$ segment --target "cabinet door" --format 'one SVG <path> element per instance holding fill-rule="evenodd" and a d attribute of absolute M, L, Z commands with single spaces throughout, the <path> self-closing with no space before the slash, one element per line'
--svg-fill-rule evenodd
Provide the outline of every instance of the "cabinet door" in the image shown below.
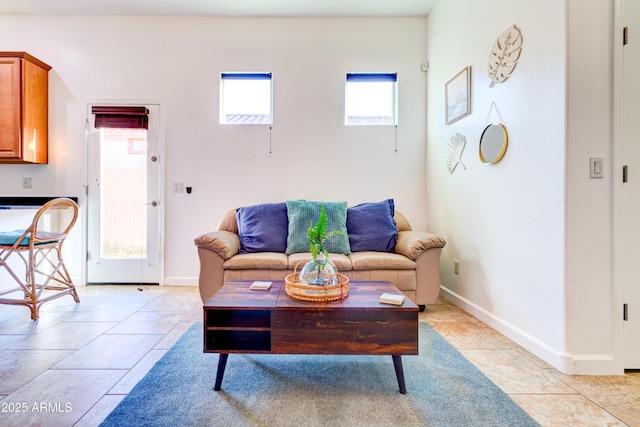
<path fill-rule="evenodd" d="M 48 137 L 48 71 L 37 65 L 29 61 L 23 60 L 22 67 L 22 98 L 21 123 L 22 127 L 21 138 L 22 145 L 21 152 L 21 157 L 24 162 L 43 164 L 48 163 L 48 149 L 47 151 Z"/>
<path fill-rule="evenodd" d="M 20 58 L 0 58 L 0 159 L 21 159 L 20 119 Z"/>

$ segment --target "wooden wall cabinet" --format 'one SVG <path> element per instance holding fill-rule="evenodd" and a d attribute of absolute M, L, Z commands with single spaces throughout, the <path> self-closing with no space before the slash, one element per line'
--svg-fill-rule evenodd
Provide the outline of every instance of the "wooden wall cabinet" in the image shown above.
<path fill-rule="evenodd" d="M 48 73 L 50 66 L 24 52 L 0 52 L 0 163 L 46 164 L 48 160 Z"/>

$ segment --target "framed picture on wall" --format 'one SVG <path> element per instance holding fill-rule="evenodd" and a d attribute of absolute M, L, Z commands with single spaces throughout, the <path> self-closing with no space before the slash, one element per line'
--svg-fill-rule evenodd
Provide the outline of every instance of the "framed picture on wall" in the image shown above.
<path fill-rule="evenodd" d="M 446 83 L 445 88 L 445 102 L 446 100 L 445 119 L 446 125 L 453 123 L 471 113 L 471 66 L 467 66 Z"/>

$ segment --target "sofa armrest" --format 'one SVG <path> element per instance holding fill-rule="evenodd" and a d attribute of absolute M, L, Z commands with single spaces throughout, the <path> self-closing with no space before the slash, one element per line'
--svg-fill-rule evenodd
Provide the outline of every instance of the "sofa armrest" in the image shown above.
<path fill-rule="evenodd" d="M 227 260 L 238 253 L 240 243 L 239 236 L 233 232 L 225 231 L 215 231 L 197 237 L 194 242 L 198 248 L 208 249 L 217 253 L 222 259 Z"/>
<path fill-rule="evenodd" d="M 398 231 L 398 237 L 395 249 L 396 253 L 403 255 L 415 261 L 423 252 L 433 248 L 442 248 L 446 245 L 446 241 L 440 237 L 430 233 L 419 231 Z"/>

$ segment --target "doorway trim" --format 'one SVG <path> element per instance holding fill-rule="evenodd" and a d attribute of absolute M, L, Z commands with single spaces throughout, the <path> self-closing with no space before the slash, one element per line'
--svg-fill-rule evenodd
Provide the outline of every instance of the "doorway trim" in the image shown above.
<path fill-rule="evenodd" d="M 623 106 L 623 80 L 624 76 L 623 33 L 623 0 L 616 0 L 614 4 L 613 45 L 613 79 L 612 120 L 613 127 L 612 132 L 612 198 L 612 231 L 613 235 L 611 251 L 612 281 L 612 309 L 613 323 L 614 355 L 616 368 L 620 373 L 624 373 L 624 348 L 623 343 L 624 335 L 623 330 L 624 324 L 621 308 L 623 303 L 622 296 L 624 295 L 625 271 L 616 255 L 623 250 L 622 243 L 624 239 L 622 227 L 622 186 L 621 173 L 624 162 L 624 156 L 622 143 L 623 127 L 624 122 L 622 118 Z"/>
<path fill-rule="evenodd" d="M 161 232 L 159 244 L 159 286 L 164 286 L 165 270 L 165 199 L 166 150 L 165 145 L 165 101 L 157 99 L 142 98 L 138 99 L 122 98 L 93 98 L 85 100 L 83 104 L 85 123 L 84 129 L 85 131 L 83 151 L 83 157 L 84 165 L 82 183 L 83 189 L 81 198 L 80 215 L 82 219 L 82 247 L 83 261 L 81 265 L 81 278 L 84 285 L 88 285 L 88 262 L 87 257 L 88 251 L 89 223 L 88 212 L 89 166 L 88 162 L 89 154 L 88 146 L 89 140 L 90 117 L 87 113 L 89 106 L 102 104 L 107 105 L 143 105 L 154 104 L 159 106 L 159 129 L 159 146 L 158 151 L 160 156 L 159 173 L 159 192 L 161 199 L 159 206 L 159 225 Z"/>

